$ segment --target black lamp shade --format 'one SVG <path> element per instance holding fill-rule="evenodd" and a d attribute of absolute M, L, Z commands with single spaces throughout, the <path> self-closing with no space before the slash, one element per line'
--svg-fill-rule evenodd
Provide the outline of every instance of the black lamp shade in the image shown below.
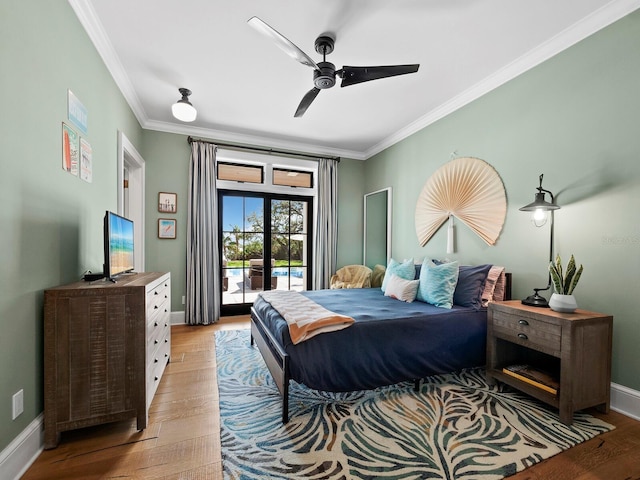
<path fill-rule="evenodd" d="M 556 210 L 560 208 L 557 204 L 548 202 L 546 201 L 544 192 L 539 192 L 535 194 L 535 198 L 534 202 L 520 208 L 519 211 L 533 211 L 540 210 L 547 211 Z"/>

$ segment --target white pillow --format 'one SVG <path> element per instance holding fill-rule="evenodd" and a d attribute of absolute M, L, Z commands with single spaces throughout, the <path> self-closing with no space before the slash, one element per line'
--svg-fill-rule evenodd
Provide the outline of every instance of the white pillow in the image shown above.
<path fill-rule="evenodd" d="M 419 280 L 406 280 L 392 273 L 387 283 L 384 295 L 406 302 L 410 303 L 414 301 L 416 296 L 419 284 Z"/>

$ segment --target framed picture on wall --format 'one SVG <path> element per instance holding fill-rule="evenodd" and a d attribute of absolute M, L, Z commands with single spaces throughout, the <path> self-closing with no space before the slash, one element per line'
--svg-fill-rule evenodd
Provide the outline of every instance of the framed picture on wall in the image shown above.
<path fill-rule="evenodd" d="M 159 192 L 158 203 L 158 211 L 164 213 L 177 213 L 177 193 Z"/>
<path fill-rule="evenodd" d="M 176 239 L 176 220 L 172 219 L 158 218 L 158 238 L 163 239 Z"/>

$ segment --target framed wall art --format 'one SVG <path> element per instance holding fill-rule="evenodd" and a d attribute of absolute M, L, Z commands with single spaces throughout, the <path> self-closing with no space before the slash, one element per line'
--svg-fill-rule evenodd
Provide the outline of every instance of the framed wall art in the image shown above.
<path fill-rule="evenodd" d="M 174 219 L 158 218 L 158 238 L 163 239 L 176 239 L 176 220 Z"/>
<path fill-rule="evenodd" d="M 177 193 L 159 192 L 158 199 L 158 211 L 162 213 L 177 213 Z"/>

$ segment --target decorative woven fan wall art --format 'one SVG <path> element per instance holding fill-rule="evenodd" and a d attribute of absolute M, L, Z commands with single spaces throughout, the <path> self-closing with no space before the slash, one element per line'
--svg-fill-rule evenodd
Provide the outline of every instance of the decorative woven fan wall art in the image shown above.
<path fill-rule="evenodd" d="M 501 178 L 493 167 L 481 159 L 470 157 L 462 157 L 450 161 L 437 170 L 425 184 L 418 198 L 415 214 L 416 231 L 420 245 L 424 246 L 435 233 L 450 216 L 455 216 L 477 234 L 489 245 L 494 245 L 498 238 L 506 217 L 506 194 Z"/>

